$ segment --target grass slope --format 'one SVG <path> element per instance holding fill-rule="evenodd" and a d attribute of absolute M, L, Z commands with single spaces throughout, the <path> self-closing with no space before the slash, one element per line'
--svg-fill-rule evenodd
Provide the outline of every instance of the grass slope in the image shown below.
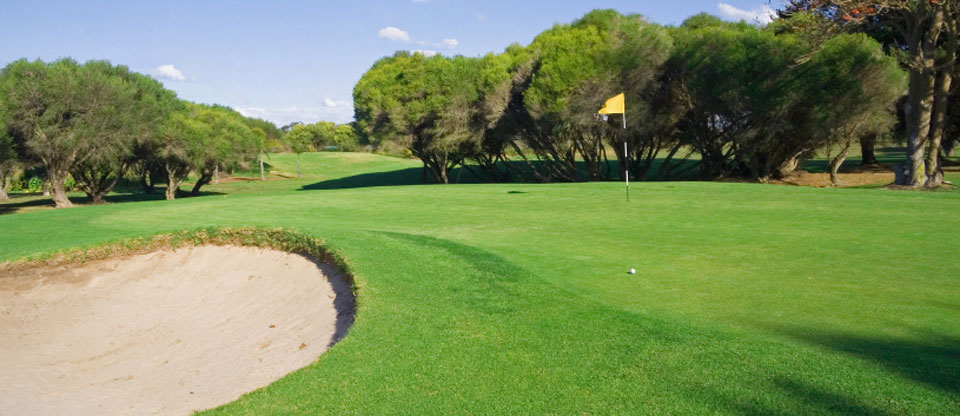
<path fill-rule="evenodd" d="M 173 201 L 152 201 L 0 216 L 0 260 L 133 237 L 208 226 L 289 227 L 320 238 L 350 262 L 360 290 L 357 321 L 347 337 L 314 364 L 210 413 L 215 414 L 549 413 L 648 414 L 956 414 L 960 401 L 960 252 L 953 242 L 960 223 L 957 192 L 901 192 L 865 189 L 825 189 L 722 183 L 636 183 L 630 204 L 624 201 L 622 185 L 611 183 L 535 185 L 531 184 L 368 187 L 398 179 L 382 172 L 401 168 L 401 175 L 419 174 L 417 165 L 397 160 L 328 160 L 320 156 L 304 160 L 305 180 L 219 185 L 214 196 Z M 289 170 L 289 160 L 275 157 L 276 169 Z"/>

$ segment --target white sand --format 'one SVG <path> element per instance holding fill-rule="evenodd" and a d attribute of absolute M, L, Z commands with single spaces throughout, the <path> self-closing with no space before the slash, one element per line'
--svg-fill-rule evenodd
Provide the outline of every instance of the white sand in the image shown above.
<path fill-rule="evenodd" d="M 41 415 L 186 414 L 228 403 L 316 360 L 352 323 L 353 299 L 348 286 L 331 266 L 319 265 L 302 256 L 258 248 L 202 246 L 92 262 L 70 267 L 42 268 L 0 274 L 0 415 Z"/>

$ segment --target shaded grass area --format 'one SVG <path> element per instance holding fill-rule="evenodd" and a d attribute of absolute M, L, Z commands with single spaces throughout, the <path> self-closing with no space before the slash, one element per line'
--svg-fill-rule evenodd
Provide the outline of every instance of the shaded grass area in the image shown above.
<path fill-rule="evenodd" d="M 482 184 L 439 186 L 383 186 L 393 170 L 419 175 L 419 162 L 375 157 L 338 166 L 323 155 L 303 159 L 305 178 L 298 180 L 221 184 L 209 188 L 218 195 L 174 201 L 150 201 L 0 216 L 0 258 L 6 259 L 200 227 L 242 226 L 283 227 L 326 240 L 327 247 L 349 261 L 361 298 L 356 321 L 347 337 L 315 363 L 210 414 L 530 414 L 955 414 L 960 405 L 960 265 L 954 240 L 960 217 L 940 214 L 958 212 L 960 202 L 953 193 L 906 192 L 860 189 L 824 189 L 725 183 L 637 183 L 627 204 L 620 183 L 548 184 Z M 274 158 L 276 170 L 288 170 L 291 159 Z"/>
<path fill-rule="evenodd" d="M 221 196 L 225 194 L 259 193 L 293 189 L 316 190 L 359 188 L 381 186 L 418 185 L 430 183 L 430 176 L 426 175 L 419 160 L 398 158 L 368 153 L 331 152 L 301 153 L 301 168 L 302 178 L 297 178 L 296 169 L 297 154 L 270 154 L 265 160 L 266 182 L 259 181 L 260 173 L 256 166 L 243 170 L 223 174 L 224 183 L 206 185 L 199 196 Z M 50 198 L 34 194 L 14 193 L 10 201 L 0 203 L 0 215 L 49 209 L 54 206 Z M 106 197 L 108 203 L 137 202 L 163 199 L 163 184 L 159 186 L 153 194 L 146 194 L 129 182 L 126 188 L 120 189 Z M 876 150 L 880 163 L 889 166 L 902 162 L 904 149 L 896 147 L 881 147 Z M 478 168 L 473 170 L 457 168 L 449 174 L 456 182 L 467 184 L 484 183 L 485 179 L 477 176 Z M 696 165 L 699 161 L 696 154 L 680 164 L 678 171 L 687 172 L 671 180 L 695 180 L 699 179 Z M 805 162 L 802 168 L 813 173 L 827 172 L 827 161 L 824 155 Z M 855 146 L 851 151 L 851 156 L 844 165 L 845 172 L 859 165 L 859 148 Z M 655 160 L 646 178 L 650 182 L 658 179 L 657 171 L 665 160 L 661 158 Z M 527 162 L 516 160 L 509 162 L 513 172 L 529 172 Z M 82 205 L 90 203 L 83 193 L 73 192 L 68 194 L 74 203 Z M 610 180 L 619 181 L 622 176 L 617 170 L 616 161 L 609 161 Z M 947 171 L 947 180 L 957 181 L 960 171 L 954 168 Z M 521 183 L 532 178 L 520 175 L 514 177 L 513 183 Z M 190 178 L 181 188 L 188 191 L 196 178 Z M 863 186 L 870 188 L 878 188 L 888 184 L 879 183 Z M 585 172 L 585 167 L 581 162 L 580 169 Z M 955 191 L 948 187 L 945 191 Z"/>

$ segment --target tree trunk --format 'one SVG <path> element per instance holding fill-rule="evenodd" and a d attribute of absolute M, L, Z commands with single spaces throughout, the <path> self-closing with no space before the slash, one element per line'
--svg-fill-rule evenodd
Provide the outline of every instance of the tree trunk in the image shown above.
<path fill-rule="evenodd" d="M 860 166 L 864 167 L 871 166 L 879 166 L 879 162 L 876 158 L 875 149 L 877 138 L 877 134 L 872 134 L 863 136 L 859 139 L 862 157 Z"/>
<path fill-rule="evenodd" d="M 263 158 L 263 153 L 261 152 L 259 156 L 259 161 L 260 175 L 261 181 L 265 181 L 264 165 Z"/>
<path fill-rule="evenodd" d="M 910 75 L 910 96 L 906 110 L 907 138 L 907 159 L 904 173 L 897 183 L 900 185 L 917 187 L 924 186 L 926 179 L 924 153 L 930 130 L 932 113 L 932 106 L 934 98 L 933 89 L 935 81 L 934 76 L 913 71 Z"/>
<path fill-rule="evenodd" d="M 165 194 L 165 200 L 174 200 L 179 189 L 180 183 L 181 185 L 181 180 L 174 178 L 174 175 L 168 175 L 168 182 Z"/>
<path fill-rule="evenodd" d="M 804 152 L 799 152 L 789 157 L 784 160 L 777 166 L 775 171 L 774 176 L 781 178 L 794 172 L 798 168 L 800 161 L 800 157 Z"/>
<path fill-rule="evenodd" d="M 98 192 L 94 193 L 88 194 L 88 196 L 91 200 L 91 204 L 98 205 L 104 204 L 106 203 L 105 198 L 105 192 Z"/>
<path fill-rule="evenodd" d="M 213 183 L 215 184 L 219 184 L 219 165 L 216 165 L 215 168 L 213 178 Z"/>
<path fill-rule="evenodd" d="M 67 174 L 64 172 L 57 172 L 54 170 L 48 170 L 47 174 L 49 182 L 49 188 L 56 208 L 68 208 L 73 206 L 73 205 L 67 196 L 64 186 L 65 179 Z"/>
<path fill-rule="evenodd" d="M 438 183 L 443 184 L 448 184 L 449 182 L 448 173 L 444 166 L 438 169 Z"/>
<path fill-rule="evenodd" d="M 842 165 L 847 157 L 851 146 L 851 142 L 847 141 L 844 146 L 838 155 L 830 160 L 829 166 L 830 170 L 830 177 L 831 185 L 835 187 L 843 186 L 839 178 L 838 173 L 839 169 Z"/>
<path fill-rule="evenodd" d="M 302 179 L 301 168 L 300 157 L 300 153 L 297 153 L 297 169 L 298 179 Z"/>
<path fill-rule="evenodd" d="M 191 196 L 199 196 L 201 187 L 209 183 L 212 177 L 212 173 L 205 169 L 200 176 L 191 191 Z"/>
<path fill-rule="evenodd" d="M 925 166 L 924 153 L 930 134 L 934 100 L 934 88 L 936 83 L 935 62 L 934 55 L 944 17 L 942 8 L 938 8 L 927 30 L 918 30 L 914 33 L 907 35 L 911 58 L 915 66 L 910 69 L 909 94 L 907 106 L 905 110 L 907 133 L 907 155 L 906 166 L 897 179 L 897 184 L 912 187 L 922 187 L 927 181 Z"/>
<path fill-rule="evenodd" d="M 0 201 L 9 201 L 8 191 L 11 184 L 9 176 L 0 172 Z"/>
<path fill-rule="evenodd" d="M 165 200 L 174 200 L 181 184 L 183 179 L 178 169 L 172 167 L 168 164 L 163 167 L 167 173 L 167 187 L 165 193 Z"/>
<path fill-rule="evenodd" d="M 957 23 L 950 12 L 945 23 L 947 38 L 945 49 L 946 53 L 943 58 L 945 63 L 938 75 L 934 92 L 935 96 L 934 100 L 933 117 L 926 163 L 926 171 L 930 174 L 924 186 L 931 187 L 937 187 L 943 184 L 944 176 L 940 162 L 940 150 L 942 140 L 947 123 L 947 112 L 948 102 L 951 90 L 957 47 Z"/>

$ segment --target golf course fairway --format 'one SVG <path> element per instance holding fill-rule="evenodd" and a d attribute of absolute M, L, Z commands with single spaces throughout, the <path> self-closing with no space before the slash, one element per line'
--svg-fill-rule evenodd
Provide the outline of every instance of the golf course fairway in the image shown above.
<path fill-rule="evenodd" d="M 417 163 L 371 155 L 304 154 L 305 179 L 212 185 L 207 196 L 169 201 L 134 202 L 0 215 L 0 260 L 11 260 L 185 230 L 226 227 L 284 228 L 317 238 L 349 264 L 356 283 L 356 319 L 347 336 L 313 363 L 208 414 L 812 414 L 915 415 L 956 414 L 960 408 L 960 250 L 960 200 L 956 192 L 900 192 L 881 189 L 821 189 L 753 184 L 674 182 L 632 184 L 629 203 L 620 183 L 415 185 L 372 186 L 394 169 L 416 179 Z M 288 167 L 293 155 L 279 155 L 271 163 Z"/>

